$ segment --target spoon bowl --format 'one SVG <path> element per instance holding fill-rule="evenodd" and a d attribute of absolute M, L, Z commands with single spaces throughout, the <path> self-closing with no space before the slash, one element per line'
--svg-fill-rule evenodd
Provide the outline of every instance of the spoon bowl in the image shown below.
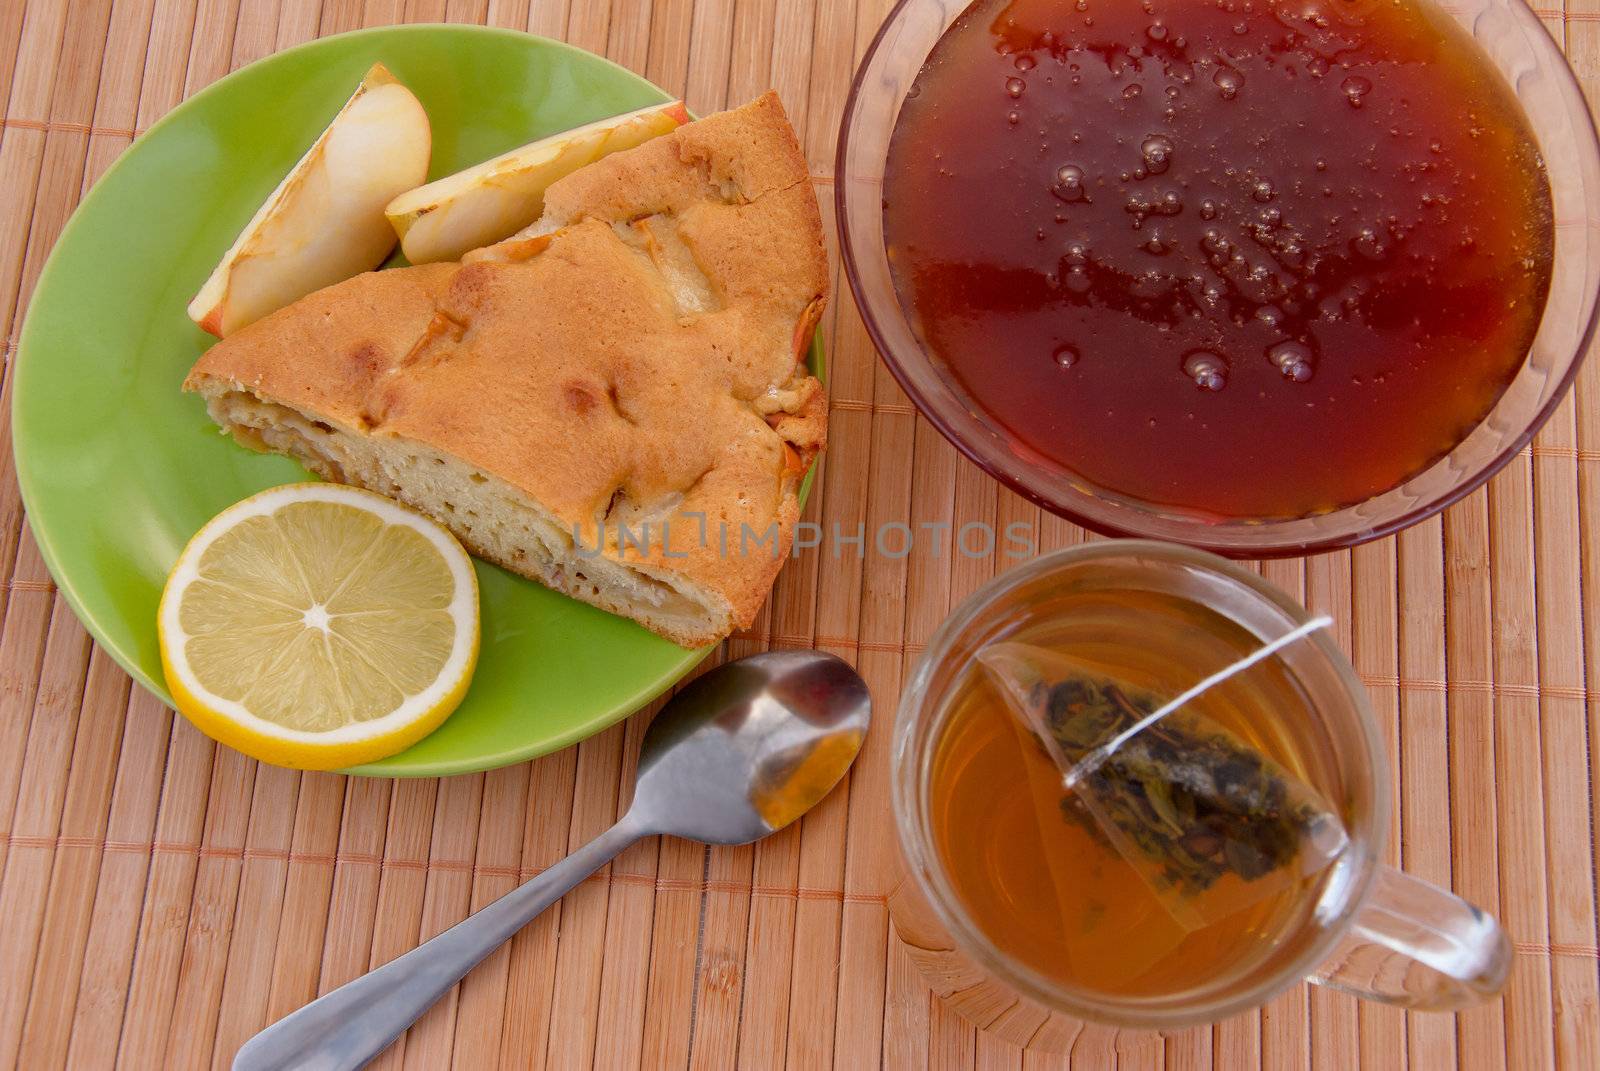
<path fill-rule="evenodd" d="M 653 831 L 708 843 L 726 845 L 749 843 L 784 827 L 820 800 L 842 777 L 861 747 L 870 719 L 870 697 L 860 676 L 845 661 L 821 651 L 769 652 L 732 662 L 701 676 L 684 688 L 650 725 L 641 748 L 634 801 L 629 813 Z"/>

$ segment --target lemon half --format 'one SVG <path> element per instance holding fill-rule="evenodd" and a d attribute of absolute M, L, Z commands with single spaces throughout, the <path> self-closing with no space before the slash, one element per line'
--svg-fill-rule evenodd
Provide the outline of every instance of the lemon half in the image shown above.
<path fill-rule="evenodd" d="M 205 525 L 186 547 L 168 579 L 158 612 L 160 652 L 176 708 L 210 737 L 268 763 L 307 769 L 331 769 L 367 762 L 396 753 L 433 731 L 459 705 L 473 674 L 479 643 L 478 587 L 470 559 L 452 535 L 432 521 L 376 493 L 334 484 L 306 483 L 273 488 L 233 505 Z"/>

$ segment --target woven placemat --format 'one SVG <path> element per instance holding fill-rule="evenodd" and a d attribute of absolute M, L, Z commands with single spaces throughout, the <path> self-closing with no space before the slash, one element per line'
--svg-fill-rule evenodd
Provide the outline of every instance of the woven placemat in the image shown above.
<path fill-rule="evenodd" d="M 317 994 L 397 955 L 556 860 L 616 818 L 647 712 L 556 756 L 487 774 L 397 783 L 275 770 L 216 747 L 137 688 L 91 642 L 57 594 L 28 534 L 10 464 L 9 403 L 0 410 L 0 1067 L 224 1067 L 245 1037 Z M 1600 1067 L 1600 960 L 1595 947 L 1596 701 L 1586 674 L 1600 657 L 1600 514 L 1600 365 L 1593 361 L 1535 444 L 1471 499 L 1400 536 L 1348 552 L 1263 566 L 1267 577 L 1335 621 L 1387 729 L 1398 798 L 1390 860 L 1497 911 L 1516 941 L 1516 969 L 1504 1000 L 1459 1016 L 1411 1015 L 1302 985 L 1257 1013 L 1168 1038 L 1085 1028 L 1069 1061 L 1080 1067 L 1397 1067 Z M 884 897 L 893 876 L 883 717 L 850 781 L 801 824 L 755 847 L 710 850 L 676 841 L 640 843 L 498 952 L 379 1061 L 381 1067 L 894 1067 L 1056 1068 L 1069 1059 L 1028 1055 L 975 1031 L 931 998 L 889 929 Z M 226 71 L 314 36 L 400 21 L 490 22 L 565 39 L 638 71 L 706 113 L 777 87 L 801 130 L 829 222 L 834 135 L 853 67 L 889 6 L 878 0 L 55 0 L 0 1 L 0 323 L 6 324 L 6 389 L 20 316 L 49 249 L 79 197 L 144 127 Z M 840 294 L 827 318 L 833 415 L 829 449 L 806 519 L 851 531 L 885 522 L 1028 522 L 1045 550 L 1087 538 L 978 473 L 917 415 L 876 358 L 847 294 Z M 908 558 L 807 555 L 787 566 L 756 628 L 725 645 L 725 658 L 773 646 L 824 647 L 859 666 L 882 712 L 892 711 L 904 673 L 950 605 L 991 575 L 995 563 L 918 551 Z M 1593 95 L 1600 51 L 1600 0 L 1540 12 Z"/>

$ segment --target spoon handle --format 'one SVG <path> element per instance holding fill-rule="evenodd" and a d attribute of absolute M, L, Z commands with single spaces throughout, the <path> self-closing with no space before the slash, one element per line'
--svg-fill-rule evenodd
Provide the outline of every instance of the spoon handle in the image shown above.
<path fill-rule="evenodd" d="M 566 858 L 419 947 L 317 999 L 257 1034 L 239 1050 L 232 1071 L 354 1071 L 376 1056 L 481 961 L 553 903 L 647 832 L 630 814 Z"/>

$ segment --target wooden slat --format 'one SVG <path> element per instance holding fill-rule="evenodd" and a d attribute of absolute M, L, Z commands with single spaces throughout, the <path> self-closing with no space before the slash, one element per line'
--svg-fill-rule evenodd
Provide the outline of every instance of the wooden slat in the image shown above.
<path fill-rule="evenodd" d="M 603 949 L 606 930 L 607 889 L 602 883 L 585 883 L 562 900 L 561 927 L 557 942 L 548 1064 L 556 1068 L 592 1065 L 594 1052 L 601 961 L 595 953 Z M 578 745 L 574 809 L 566 848 L 569 852 L 597 836 L 618 818 L 616 789 L 624 727 L 618 725 Z"/>
<path fill-rule="evenodd" d="M 555 962 L 556 945 L 565 906 L 558 903 L 514 938 L 510 944 L 506 1000 L 501 1037 L 501 1067 L 545 1067 L 553 998 L 551 986 Z M 530 765 L 529 799 L 538 805 L 531 806 L 523 836 L 522 859 L 524 868 L 544 868 L 558 861 L 566 852 L 574 796 L 576 750 L 569 750 L 536 761 Z"/>
<path fill-rule="evenodd" d="M 1404 772 L 1396 793 L 1401 821 L 1400 861 L 1409 872 L 1444 886 L 1450 882 L 1449 778 L 1446 764 L 1426 761 L 1426 756 L 1448 754 L 1444 693 L 1408 692 L 1400 697 L 1400 767 Z M 1407 596 L 1400 615 L 1399 673 L 1405 679 L 1441 679 L 1445 676 L 1444 611 L 1441 522 L 1433 518 L 1398 536 L 1399 582 Z M 1455 1024 L 1439 1016 L 1410 1016 L 1407 1033 L 1409 1063 L 1421 1069 L 1455 1062 Z"/>
<path fill-rule="evenodd" d="M 485 774 L 471 901 L 471 910 L 477 910 L 512 889 L 518 882 L 522 860 L 523 829 L 529 804 L 529 767 L 524 764 Z M 462 1067 L 494 1066 L 499 1057 L 510 962 L 509 945 L 492 954 L 461 986 L 455 1028 L 452 1063 Z"/>
<path fill-rule="evenodd" d="M 17 590 L 7 604 L 4 625 L 0 629 L 0 815 L 8 832 L 15 829 L 20 804 L 18 794 L 25 776 L 24 761 L 47 629 L 54 599 L 49 590 Z M 23 538 L 14 579 L 44 574 L 44 569 L 32 547 L 31 539 Z M 10 862 L 10 838 L 0 849 L 0 865 Z"/>
<path fill-rule="evenodd" d="M 366 969 L 378 967 L 416 946 L 420 935 L 426 890 L 434 808 L 440 789 L 439 782 L 429 780 L 395 781 L 390 803 L 375 913 L 371 931 L 371 951 Z M 408 1036 L 404 1034 L 371 1065 L 393 1069 L 401 1067 Z"/>
<path fill-rule="evenodd" d="M 908 1023 L 904 1035 L 914 1038 L 918 1036 L 917 1026 L 925 1026 L 920 1035 L 926 1048 L 926 1063 L 931 1071 L 952 1071 L 973 1067 L 976 1062 L 976 1032 L 972 1024 L 955 1013 L 945 1003 L 925 997 L 919 1003 L 924 1010 L 927 1023 Z M 898 1067 L 915 1066 L 917 1056 L 923 1053 L 909 1054 L 906 1063 L 896 1062 L 885 1052 L 885 1064 Z"/>
<path fill-rule="evenodd" d="M 322 954 L 332 911 L 333 885 L 346 786 L 344 778 L 326 773 L 305 773 L 300 779 L 275 946 L 263 1021 L 272 1023 L 317 996 Z"/>
<path fill-rule="evenodd" d="M 1360 1045 L 1360 1026 L 1358 1002 L 1346 995 L 1315 987 L 1305 987 L 1306 993 L 1307 1017 L 1304 1040 L 1310 1055 L 1309 1066 L 1320 1068 L 1347 1067 L 1358 1057 Z M 1355 599 L 1354 554 L 1342 551 L 1309 559 L 1305 566 L 1305 603 L 1312 612 L 1328 614 L 1334 618 L 1334 637 L 1340 648 L 1356 656 L 1359 649 L 1356 638 L 1357 605 Z"/>
<path fill-rule="evenodd" d="M 322 993 L 348 982 L 368 969 L 374 938 L 382 859 L 387 858 L 386 828 L 393 786 L 378 780 L 350 779 L 345 786 L 343 812 L 338 838 L 338 860 L 335 866 L 327 909 L 328 923 L 324 935 L 317 991 Z"/>
<path fill-rule="evenodd" d="M 176 851 L 151 855 L 129 984 L 119 1028 L 117 1059 L 119 1066 L 138 1067 L 163 1066 L 167 1033 L 189 914 L 188 907 L 199 859 L 198 852 Z M 215 749 L 211 742 L 185 723 L 174 721 L 162 790 L 162 803 L 157 816 L 154 843 L 186 846 L 199 843 L 209 787 L 209 773 Z"/>
<path fill-rule="evenodd" d="M 38 128 L 7 128 L 0 137 L 0 186 L 11 193 L 7 210 L 0 214 L 0 324 L 6 325 L 6 360 L 2 390 L 8 401 L 15 363 L 9 360 L 28 298 L 50 248 L 76 198 L 66 183 L 72 172 L 75 141 L 63 141 Z M 79 72 L 65 66 L 66 60 L 79 61 L 94 36 L 80 32 L 67 36 L 65 10 L 54 6 L 29 11 L 21 23 L 8 105 L 24 115 L 79 122 L 92 110 L 81 89 L 69 84 Z M 11 451 L 11 405 L 0 406 L 0 571 L 10 582 L 22 578 L 19 543 L 23 517 Z M 27 731 L 27 706 L 8 707 L 4 733 L 15 746 L 0 763 L 0 820 L 10 815 Z M 30 695 L 37 685 L 37 657 L 4 667 L 5 672 L 20 671 L 29 678 L 21 694 Z M 65 174 L 40 175 L 48 154 Z M 90 26 L 102 17 L 105 6 L 91 8 Z M 47 581 L 42 569 L 23 582 Z M 18 637 L 28 637 L 34 630 L 20 623 Z M 10 600 L 0 593 L 0 607 L 9 610 Z M 8 857 L 0 848 L 0 863 Z"/>
<path fill-rule="evenodd" d="M 1580 464 L 1577 472 L 1580 566 L 1580 604 L 1583 610 L 1582 652 L 1585 681 L 1592 683 L 1600 679 L 1595 667 L 1600 667 L 1600 611 L 1600 492 L 1600 465 Z M 1600 16 L 1600 5 L 1594 0 L 1570 0 L 1563 6 L 1571 15 L 1584 17 L 1584 22 L 1572 22 L 1565 35 L 1566 50 L 1589 101 L 1595 101 L 1600 90 L 1600 35 L 1594 23 Z M 1575 441 L 1577 448 L 1592 457 L 1600 446 L 1600 362 L 1595 361 L 1593 344 L 1574 388 Z M 1600 703 L 1586 703 L 1587 775 L 1591 831 L 1600 827 L 1600 793 L 1594 789 L 1600 777 Z M 1600 877 L 1600 860 L 1592 860 L 1591 895 L 1600 901 L 1600 890 L 1593 881 Z"/>
<path fill-rule="evenodd" d="M 1363 677 L 1398 680 L 1397 540 L 1387 539 L 1355 549 L 1351 554 L 1352 612 L 1350 648 L 1353 663 Z M 1353 1059 L 1370 1065 L 1405 1066 L 1405 1014 L 1398 1009 L 1364 1001 L 1356 1007 L 1356 1051 L 1351 1054 L 1348 1026 L 1337 1050 L 1324 1039 L 1320 1021 L 1313 1024 L 1319 1057 L 1315 1062 L 1319 1068 L 1347 1067 Z M 1401 762 L 1399 686 L 1369 689 L 1388 764 L 1384 773 L 1399 798 Z M 1401 818 L 1405 805 L 1402 797 L 1391 811 L 1384 862 L 1395 867 L 1401 864 Z M 1312 997 L 1321 1008 L 1330 995 Z"/>
<path fill-rule="evenodd" d="M 103 854 L 86 938 L 78 991 L 74 1003 L 66 1067 L 106 1067 L 115 1063 L 124 1006 L 129 999 L 135 945 L 151 859 L 143 850 L 107 851 Z M 131 690 L 105 834 L 108 846 L 152 843 L 172 714 L 145 692 Z"/>
<path fill-rule="evenodd" d="M 1164 1038 L 1086 1027 L 1067 1056 L 1028 1053 L 974 1028 L 937 1002 L 893 933 L 885 901 L 898 872 L 887 791 L 889 729 L 903 679 L 952 605 L 1012 562 L 929 553 L 940 525 L 1021 523 L 1040 552 L 1094 538 L 996 486 L 921 420 L 874 354 L 830 248 L 836 296 L 824 320 L 834 420 L 804 519 L 847 536 L 864 527 L 869 547 L 809 550 L 787 566 L 758 622 L 718 657 L 817 644 L 855 662 L 872 685 L 879 723 L 848 783 L 792 829 L 755 847 L 711 850 L 672 840 L 640 843 L 496 954 L 379 1060 L 378 1067 L 817 1067 L 970 1068 L 1536 1067 L 1600 1065 L 1600 967 L 1596 919 L 1600 704 L 1592 670 L 1600 653 L 1600 367 L 1591 362 L 1547 428 L 1487 489 L 1398 537 L 1332 556 L 1260 566 L 1265 577 L 1336 621 L 1335 634 L 1368 685 L 1389 752 L 1396 799 L 1389 860 L 1498 912 L 1518 948 L 1506 998 L 1457 1017 L 1414 1015 L 1299 986 L 1258 1012 Z M 0 404 L 0 955 L 0 1067 L 225 1067 L 239 1043 L 266 1022 L 403 951 L 558 859 L 621 813 L 648 712 L 564 753 L 483 776 L 395 783 L 266 769 L 214 746 L 137 689 L 92 645 L 55 592 L 26 528 L 10 460 L 10 404 Z M 604 54 L 709 112 L 778 87 L 801 137 L 830 229 L 834 136 L 854 66 L 889 5 L 880 0 L 93 0 L 0 5 L 0 313 L 9 355 L 36 279 L 72 208 L 141 130 L 230 69 L 319 35 L 400 22 L 471 21 L 540 32 Z M 1600 88 L 1600 0 L 1572 0 L 1539 10 L 1589 90 Z M 872 529 L 894 521 L 912 525 L 917 549 L 905 559 L 875 553 Z"/>
<path fill-rule="evenodd" d="M 266 1024 L 266 1008 L 270 993 L 273 954 L 282 918 L 300 777 L 299 773 L 261 765 L 254 779 L 252 799 L 231 929 L 238 939 L 230 941 L 221 988 L 213 1063 L 226 1063 L 222 1054 L 233 1052 Z"/>
<path fill-rule="evenodd" d="M 1494 682 L 1533 688 L 1533 694 L 1501 692 L 1496 694 L 1496 776 L 1502 922 L 1520 941 L 1548 945 L 1542 763 L 1538 731 L 1537 664 L 1531 519 L 1527 462 L 1518 458 L 1490 483 L 1487 494 L 1493 519 L 1490 534 L 1490 588 L 1493 594 Z M 1542 957 L 1518 955 L 1504 999 L 1508 1066 L 1551 1066 L 1554 1058 L 1550 1025 L 1553 1021 L 1548 964 Z"/>
<path fill-rule="evenodd" d="M 595 1066 L 624 1068 L 644 1066 L 644 1014 L 648 989 L 650 945 L 634 936 L 648 930 L 654 917 L 660 841 L 648 838 L 623 853 L 614 865 L 614 871 L 630 880 L 614 882 L 608 887 L 606 936 L 597 1006 Z M 646 717 L 636 717 L 627 722 L 619 771 L 618 813 L 622 813 L 630 799 L 638 749 L 647 724 Z M 660 708 L 658 703 L 647 715 Z"/>
<path fill-rule="evenodd" d="M 887 891 L 897 871 L 889 811 L 887 774 L 889 733 L 870 733 L 846 784 L 848 799 L 838 979 L 833 1066 L 850 1067 L 852 1054 L 881 1052 L 889 924 L 885 905 L 869 898 Z M 906 411 L 875 416 L 868 439 L 868 477 L 866 485 L 866 538 L 872 541 L 863 567 L 858 636 L 864 645 L 855 664 L 875 696 L 896 695 L 903 675 L 904 652 L 894 647 L 904 636 L 907 568 L 904 560 L 879 553 L 877 536 L 892 522 L 900 522 L 909 514 L 915 418 Z M 840 336 L 835 352 L 840 365 L 857 360 L 873 369 L 873 402 L 903 402 L 903 396 L 862 333 Z M 878 0 L 857 0 L 851 54 L 858 61 L 889 5 Z M 811 123 L 824 122 L 828 113 L 812 108 Z"/>
<path fill-rule="evenodd" d="M 829 583 L 817 587 L 814 636 L 836 638 L 844 643 L 832 652 L 853 660 L 860 618 L 862 560 L 847 546 L 833 554 L 832 532 L 854 533 L 866 520 L 866 477 L 871 425 L 869 413 L 836 413 L 828 431 L 833 448 L 826 454 L 814 482 L 821 494 Z M 828 1067 L 833 1061 L 839 975 L 830 965 L 837 961 L 843 903 L 821 898 L 800 898 L 796 904 L 793 959 L 796 964 L 830 963 L 829 970 L 799 969 L 792 971 L 785 1056 L 788 1066 L 811 1068 Z M 829 166 L 833 130 L 842 111 L 854 46 L 854 3 L 810 3 L 812 40 L 802 144 L 814 173 Z M 803 819 L 798 886 L 809 889 L 843 889 L 844 849 L 850 780 Z M 829 391 L 834 397 L 871 398 L 872 366 L 862 350 L 860 319 L 836 296 L 823 327 L 829 362 Z M 841 284 L 836 249 L 829 249 L 835 293 Z M 825 198 L 820 205 L 825 224 L 832 219 L 832 205 Z"/>
<path fill-rule="evenodd" d="M 281 0 L 275 35 L 277 49 L 282 49 L 316 38 L 323 7 L 322 0 Z"/>
<path fill-rule="evenodd" d="M 66 694 L 67 704 L 82 699 L 82 712 L 75 723 L 67 710 L 57 712 L 64 726 L 82 725 L 74 737 L 64 800 L 58 823 L 61 846 L 53 853 L 36 948 L 50 953 L 37 956 L 18 1045 L 14 1048 L 18 1067 L 44 1067 L 64 1064 L 94 902 L 81 892 L 98 884 L 110 799 L 126 707 L 127 683 L 110 658 L 96 650 L 81 694 Z M 15 853 L 8 862 L 6 888 L 0 895 L 0 904 L 5 904 L 12 887 L 11 867 L 23 858 Z M 9 991 L 20 994 L 23 987 L 15 984 Z M 7 1031 L 12 1030 L 8 1010 Z M 25 828 L 19 815 L 18 830 Z"/>
<path fill-rule="evenodd" d="M 362 25 L 363 4 L 361 0 L 323 0 L 322 8 L 319 18 L 319 36 L 326 36 L 354 29 Z"/>
<path fill-rule="evenodd" d="M 1451 740 L 1449 756 L 1451 812 L 1451 842 L 1455 892 L 1480 905 L 1500 904 L 1498 853 L 1494 704 L 1492 694 L 1455 692 L 1447 695 Z M 1478 493 L 1445 514 L 1443 523 L 1446 551 L 1446 665 L 1452 674 L 1469 679 L 1487 680 L 1493 677 L 1493 623 L 1491 615 L 1487 497 Z M 1506 1067 L 1505 1020 L 1502 1006 L 1497 1001 L 1460 1017 L 1459 1050 L 1464 1066 L 1491 1068 Z"/>
<path fill-rule="evenodd" d="M 164 1058 L 175 1067 L 198 1067 L 210 1062 L 220 1015 L 220 1002 L 244 862 L 243 852 L 249 829 L 257 764 L 228 749 L 215 749 L 197 862 L 187 914 L 187 926 L 167 1017 L 168 1031 L 163 1048 Z"/>
<path fill-rule="evenodd" d="M 1311 1032 L 1311 996 L 1304 986 L 1295 986 L 1262 1008 L 1259 1014 L 1260 1060 L 1265 1067 L 1310 1068 L 1314 1057 L 1322 1054 L 1313 1051 Z M 1309 582 L 1312 567 L 1321 567 L 1325 575 L 1330 558 L 1341 558 L 1347 571 L 1347 558 L 1338 554 L 1305 562 L 1291 559 L 1261 563 L 1261 572 L 1266 579 L 1295 597 L 1311 611 L 1335 617 L 1332 632 L 1342 648 L 1348 650 L 1349 624 L 1348 583 L 1341 585 L 1337 594 L 1345 597 L 1338 606 L 1325 584 L 1319 587 L 1314 598 Z M 1322 1045 L 1337 1046 L 1341 1032 L 1331 1027 L 1319 1033 L 1317 1040 Z"/>
<path fill-rule="evenodd" d="M 566 39 L 569 0 L 531 0 L 528 6 L 526 29 L 530 32 L 546 36 Z"/>
<path fill-rule="evenodd" d="M 441 779 L 432 824 L 432 844 L 418 941 L 429 939 L 467 916 L 474 879 L 472 868 L 481 814 L 484 774 L 475 774 Z M 423 1069 L 445 1066 L 452 1049 L 459 991 L 459 986 L 443 998 L 410 1028 L 404 1042 L 405 1067 Z"/>
<path fill-rule="evenodd" d="M 1568 396 L 1535 440 L 1552 452 L 1532 459 L 1539 679 L 1542 689 L 1581 690 L 1585 683 L 1578 519 L 1577 461 L 1560 453 L 1577 450 L 1573 397 Z M 1587 714 L 1583 701 L 1553 693 L 1541 695 L 1539 703 L 1544 779 L 1544 817 L 1549 857 L 1549 935 L 1553 947 L 1595 947 L 1595 854 L 1590 809 Z M 1600 1066 L 1600 984 L 1593 963 L 1554 955 L 1550 960 L 1556 1058 L 1564 1066 Z"/>

